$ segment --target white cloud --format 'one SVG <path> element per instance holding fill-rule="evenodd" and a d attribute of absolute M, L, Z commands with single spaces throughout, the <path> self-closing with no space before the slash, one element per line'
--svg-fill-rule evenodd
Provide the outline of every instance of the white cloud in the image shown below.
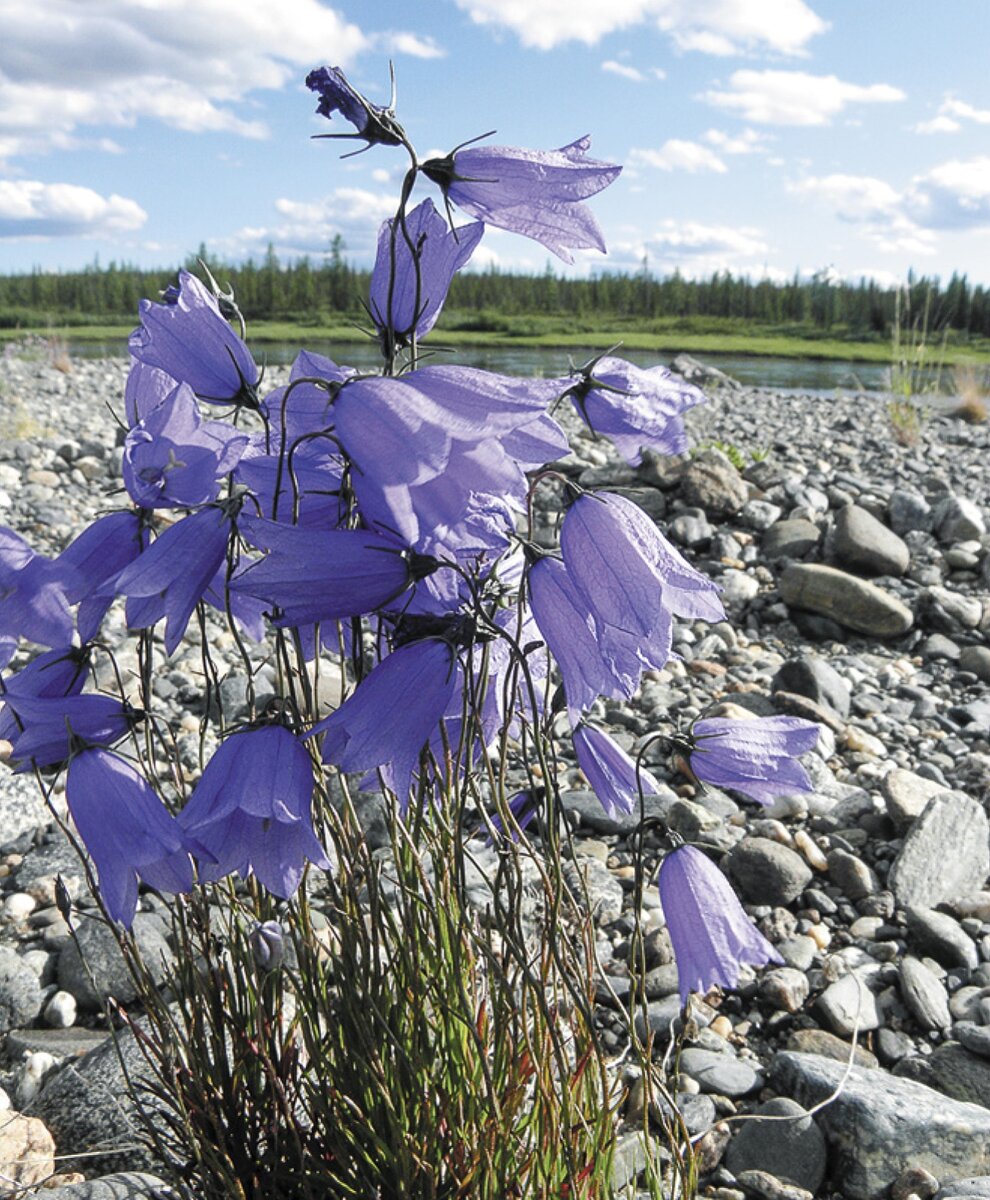
<path fill-rule="evenodd" d="M 65 236 L 110 236 L 133 231 L 141 227 L 147 219 L 147 214 L 134 200 L 114 194 L 105 197 L 86 187 L 62 183 L 49 184 L 31 180 L 0 180 L 0 239 L 43 238 Z"/>
<path fill-rule="evenodd" d="M 698 143 L 677 139 L 670 139 L 659 149 L 634 148 L 630 151 L 629 166 L 635 169 L 641 166 L 657 168 L 664 171 L 683 170 L 693 174 L 702 171 L 710 171 L 721 174 L 727 171 L 726 165 L 711 149 Z"/>
<path fill-rule="evenodd" d="M 247 100 L 253 91 L 279 89 L 302 78 L 322 51 L 344 66 L 378 43 L 394 52 L 433 58 L 442 52 L 431 39 L 399 31 L 368 35 L 320 0 L 280 0 L 279 5 L 239 0 L 65 0 L 45 0 L 45 4 L 27 4 L 20 0 L 0 0 L 0 141 L 6 156 L 59 147 L 57 140 L 86 125 L 129 127 L 146 118 L 189 132 L 218 131 L 256 138 L 267 136 L 267 126 Z"/>
<path fill-rule="evenodd" d="M 646 78 L 643 73 L 636 68 L 619 62 L 614 60 L 607 60 L 602 62 L 601 67 L 602 71 L 616 75 L 634 82 L 644 82 Z"/>
<path fill-rule="evenodd" d="M 230 238 L 210 243 L 212 248 L 236 258 L 263 254 L 270 242 L 280 257 L 318 256 L 329 252 L 331 240 L 339 234 L 344 240 L 348 257 L 365 263 L 373 258 L 380 223 L 394 214 L 394 197 L 355 187 L 340 187 L 320 199 L 309 201 L 280 198 L 275 201 L 276 220 L 269 225 L 244 227 Z"/>
<path fill-rule="evenodd" d="M 906 99 L 901 90 L 886 84 L 860 85 L 846 82 L 833 75 L 819 76 L 797 71 L 767 70 L 738 70 L 731 76 L 727 90 L 714 89 L 703 93 L 700 97 L 714 106 L 736 114 L 753 123 L 804 126 L 826 125 L 850 103 L 888 103 Z"/>
<path fill-rule="evenodd" d="M 787 186 L 791 194 L 810 197 L 843 221 L 857 226 L 878 249 L 891 253 L 932 254 L 935 248 L 933 234 L 911 215 L 905 196 L 891 185 L 875 177 L 834 174 L 823 177 L 810 177 Z"/>
<path fill-rule="evenodd" d="M 607 0 L 487 0 L 456 0 L 476 23 L 511 29 L 524 45 L 545 50 L 571 40 L 593 45 L 609 33 L 651 21 L 671 37 L 678 50 L 723 55 L 766 49 L 786 55 L 803 53 L 807 42 L 828 27 L 803 0 Z"/>
<path fill-rule="evenodd" d="M 737 227 L 667 219 L 654 233 L 616 240 L 610 247 L 610 268 L 640 269 L 645 256 L 652 270 L 668 273 L 676 269 L 689 278 L 707 277 L 717 271 L 762 276 L 766 273 L 765 260 L 769 248 L 762 231 L 751 227 Z"/>
<path fill-rule="evenodd" d="M 907 199 L 908 210 L 919 223 L 931 229 L 954 230 L 990 227 L 990 156 L 983 155 L 967 160 L 952 160 L 941 164 L 913 180 Z"/>
<path fill-rule="evenodd" d="M 915 132 L 926 134 L 958 131 L 962 126 L 962 121 L 971 121 L 977 124 L 990 125 L 990 109 L 980 109 L 947 93 L 940 105 L 936 116 L 915 126 Z"/>
<path fill-rule="evenodd" d="M 730 135 L 715 129 L 708 130 L 703 136 L 704 140 L 724 154 L 731 155 L 743 155 L 766 152 L 766 144 L 770 139 L 768 135 L 747 128 L 737 135 Z"/>

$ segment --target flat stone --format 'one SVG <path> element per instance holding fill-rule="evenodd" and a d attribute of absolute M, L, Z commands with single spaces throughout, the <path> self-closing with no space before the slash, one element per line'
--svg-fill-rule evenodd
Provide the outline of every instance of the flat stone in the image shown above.
<path fill-rule="evenodd" d="M 728 856 L 727 868 L 746 899 L 754 903 L 777 905 L 786 905 L 798 897 L 811 881 L 813 873 L 806 861 L 795 851 L 777 842 L 761 837 L 746 837 L 735 846 Z"/>
<path fill-rule="evenodd" d="M 906 920 L 910 943 L 946 967 L 962 966 L 974 971 L 978 964 L 977 947 L 955 918 L 946 913 L 919 907 L 907 907 Z"/>
<path fill-rule="evenodd" d="M 782 1052 L 774 1055 L 769 1078 L 773 1088 L 807 1108 L 827 1099 L 831 1101 L 815 1116 L 829 1143 L 831 1175 L 834 1187 L 849 1200 L 884 1200 L 887 1190 L 906 1168 L 921 1166 L 940 1179 L 990 1172 L 990 1111 L 977 1105 L 955 1101 L 926 1086 L 877 1070 L 871 1071 L 855 1066 L 846 1075 L 844 1065 L 819 1056 Z"/>
<path fill-rule="evenodd" d="M 121 1172 L 44 1191 L 44 1200 L 166 1200 L 177 1196 L 159 1177 L 143 1172 Z"/>
<path fill-rule="evenodd" d="M 77 1027 L 66 1029 L 42 1028 L 24 1029 L 13 1031 L 7 1036 L 6 1049 L 9 1057 L 16 1061 L 26 1053 L 45 1052 L 58 1059 L 80 1057 L 104 1043 L 110 1035 L 106 1032 Z"/>
<path fill-rule="evenodd" d="M 879 1066 L 877 1058 L 870 1050 L 858 1044 L 853 1051 L 852 1044 L 835 1035 L 819 1029 L 811 1028 L 796 1030 L 789 1035 L 785 1048 L 796 1052 L 814 1054 L 833 1059 L 842 1063 L 848 1062 L 852 1051 L 853 1062 L 860 1067 L 871 1069 Z"/>
<path fill-rule="evenodd" d="M 947 790 L 944 786 L 905 769 L 898 767 L 887 773 L 880 783 L 880 790 L 884 800 L 887 812 L 900 831 L 907 829 L 924 811 L 932 797 Z"/>
<path fill-rule="evenodd" d="M 925 1030 L 945 1030 L 953 1023 L 948 1006 L 948 995 L 943 985 L 929 969 L 917 958 L 908 955 L 900 962 L 899 977 L 901 994 L 908 1009 Z"/>
<path fill-rule="evenodd" d="M 882 1021 L 876 997 L 864 981 L 853 971 L 828 985 L 818 998 L 817 1007 L 834 1031 L 841 1036 L 850 1037 L 856 1032 L 862 1033 L 878 1028 Z"/>
<path fill-rule="evenodd" d="M 958 663 L 960 670 L 972 673 L 983 682 L 990 683 L 990 648 L 980 645 L 964 647 L 961 651 Z"/>
<path fill-rule="evenodd" d="M 771 1173 L 757 1170 L 747 1170 L 739 1174 L 737 1181 L 743 1188 L 746 1195 L 755 1197 L 759 1200 L 813 1200 L 813 1192 L 779 1179 Z"/>
<path fill-rule="evenodd" d="M 851 686 L 822 658 L 810 656 L 787 660 L 778 670 L 771 681 L 771 693 L 782 691 L 802 695 L 830 709 L 841 718 L 849 717 Z"/>
<path fill-rule="evenodd" d="M 681 1052 L 679 1063 L 680 1070 L 698 1083 L 703 1092 L 731 1097 L 743 1096 L 751 1092 L 763 1083 L 763 1071 L 746 1061 L 738 1059 L 732 1053 L 723 1053 L 693 1047 L 689 1047 Z"/>
<path fill-rule="evenodd" d="M 978 1056 L 985 1059 L 990 1059 L 990 1026 L 982 1025 L 967 1021 L 959 1021 L 953 1027 L 953 1035 L 965 1049 Z"/>
<path fill-rule="evenodd" d="M 956 634 L 964 630 L 977 629 L 982 617 L 982 604 L 980 599 L 939 585 L 930 585 L 919 594 L 916 607 L 917 617 L 926 625 L 944 634 Z"/>
<path fill-rule="evenodd" d="M 784 558 L 801 559 L 817 547 L 821 535 L 818 527 L 811 521 L 801 518 L 780 520 L 764 534 L 761 545 L 761 557 L 770 560 Z"/>
<path fill-rule="evenodd" d="M 958 1042 L 948 1041 L 935 1048 L 930 1055 L 906 1057 L 893 1068 L 897 1075 L 920 1082 L 955 1100 L 978 1104 L 990 1110 L 990 1061 L 966 1048 Z"/>
<path fill-rule="evenodd" d="M 980 889 L 990 873 L 990 823 L 981 805 L 969 796 L 958 792 L 944 792 L 932 798 L 919 819 L 911 826 L 889 872 L 887 883 L 899 905 L 932 909 L 943 901 L 967 895 Z"/>
<path fill-rule="evenodd" d="M 725 1166 L 738 1177 L 743 1171 L 756 1170 L 764 1171 L 815 1193 L 822 1184 L 826 1168 L 826 1145 L 823 1133 L 801 1105 L 786 1097 L 770 1099 L 758 1107 L 742 1124 L 730 1143 L 726 1153 Z M 787 1120 L 760 1121 L 759 1116 L 783 1117 Z"/>
<path fill-rule="evenodd" d="M 848 505 L 838 510 L 826 544 L 826 556 L 839 565 L 866 575 L 902 575 L 907 569 L 910 559 L 909 549 L 903 540 L 868 511 L 856 505 Z"/>
<path fill-rule="evenodd" d="M 907 632 L 913 624 L 913 614 L 903 603 L 877 585 L 832 567 L 820 564 L 790 562 L 781 576 L 778 585 L 782 599 L 789 606 L 810 611 L 832 619 L 848 629 L 875 637 L 897 637 Z"/>
<path fill-rule="evenodd" d="M 875 894 L 881 889 L 876 875 L 868 865 L 856 855 L 844 850 L 837 849 L 829 852 L 827 858 L 829 879 L 851 900 L 856 901 Z"/>
<path fill-rule="evenodd" d="M 990 1175 L 982 1175 L 965 1179 L 959 1179 L 943 1184 L 936 1194 L 935 1200 L 990 1200 Z"/>

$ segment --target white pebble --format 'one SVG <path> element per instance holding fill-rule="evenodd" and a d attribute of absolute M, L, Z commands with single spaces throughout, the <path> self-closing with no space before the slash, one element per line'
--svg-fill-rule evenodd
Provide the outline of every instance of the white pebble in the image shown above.
<path fill-rule="evenodd" d="M 794 835 L 794 843 L 810 866 L 816 871 L 826 871 L 828 865 L 826 856 L 809 833 L 805 830 L 798 830 Z"/>
<path fill-rule="evenodd" d="M 21 921 L 31 914 L 37 906 L 37 902 L 34 897 L 22 892 L 16 892 L 9 895 L 4 902 L 4 914 L 13 921 Z"/>
<path fill-rule="evenodd" d="M 25 1054 L 23 1065 L 18 1074 L 16 1092 L 18 1107 L 22 1110 L 35 1099 L 42 1086 L 46 1075 L 57 1063 L 56 1058 L 47 1052 L 40 1051 Z"/>
<path fill-rule="evenodd" d="M 75 997 L 71 993 L 59 990 L 53 994 L 44 1009 L 44 1018 L 49 1027 L 63 1029 L 72 1027 L 75 1023 L 77 1015 L 77 1005 Z"/>

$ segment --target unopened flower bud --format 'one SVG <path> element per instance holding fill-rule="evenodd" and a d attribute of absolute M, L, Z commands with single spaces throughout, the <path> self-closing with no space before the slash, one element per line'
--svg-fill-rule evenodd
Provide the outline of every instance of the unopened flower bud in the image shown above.
<path fill-rule="evenodd" d="M 274 971 L 282 964 L 285 949 L 283 929 L 279 922 L 271 920 L 256 925 L 249 936 L 249 942 L 254 960 L 259 969 L 265 972 Z"/>

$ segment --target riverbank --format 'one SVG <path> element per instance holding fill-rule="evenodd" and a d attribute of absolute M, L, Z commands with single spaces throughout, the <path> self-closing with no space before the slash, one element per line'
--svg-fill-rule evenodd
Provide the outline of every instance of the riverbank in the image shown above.
<path fill-rule="evenodd" d="M 987 809 L 990 795 L 990 534 L 989 429 L 938 414 L 920 422 L 912 446 L 897 442 L 883 397 L 848 392 L 824 407 L 817 396 L 758 388 L 715 388 L 709 404 L 691 412 L 694 458 L 649 461 L 635 471 L 584 432 L 565 468 L 584 485 L 619 490 L 642 505 L 695 564 L 718 581 L 730 617 L 726 623 L 675 622 L 676 659 L 647 678 L 633 702 L 596 705 L 595 718 L 631 751 L 669 720 L 683 726 L 716 704 L 728 715 L 795 713 L 820 725 L 819 748 L 804 760 L 814 788 L 761 809 L 730 792 L 696 789 L 654 750 L 648 764 L 661 783 L 655 812 L 685 839 L 702 844 L 733 882 L 783 962 L 759 974 L 745 968 L 739 989 L 698 1000 L 669 1086 L 698 1149 L 703 1194 L 727 1200 L 756 1196 L 785 1200 L 989 1196 L 990 1179 L 967 1192 L 952 1182 L 990 1174 L 990 907 Z M 0 957 L 9 1005 L 0 1004 L 0 1083 L 20 1110 L 51 1131 L 58 1154 L 102 1153 L 66 1164 L 88 1174 L 155 1163 L 132 1149 L 135 1129 L 116 1062 L 53 897 L 57 873 L 86 901 L 77 864 L 37 797 L 34 781 L 0 770 Z M 0 520 L 51 553 L 103 507 L 120 482 L 115 431 L 106 403 L 120 407 L 124 362 L 73 362 L 67 374 L 44 362 L 0 358 L 0 417 L 9 431 L 0 448 Z M 637 962 L 629 948 L 635 820 L 603 811 L 571 763 L 562 799 L 598 922 L 599 1022 L 620 1061 L 624 1042 L 615 997 L 626 997 Z M 651 887 L 645 1013 L 661 1061 L 680 1007 L 670 945 Z M 184 679 L 198 669 L 199 649 L 175 656 L 160 679 L 162 712 L 176 728 L 196 728 L 202 713 Z M 628 1076 L 618 1188 L 634 1182 L 643 1090 Z M 145 892 L 140 937 L 161 948 L 163 902 Z M 122 990 L 127 975 L 101 942 L 101 969 Z M 115 609 L 105 639 L 123 657 L 126 631 Z M 646 840 L 653 867 L 659 845 L 651 832 Z M 240 683 L 231 658 L 231 694 Z M 791 1120 L 748 1121 L 754 1114 Z"/>

